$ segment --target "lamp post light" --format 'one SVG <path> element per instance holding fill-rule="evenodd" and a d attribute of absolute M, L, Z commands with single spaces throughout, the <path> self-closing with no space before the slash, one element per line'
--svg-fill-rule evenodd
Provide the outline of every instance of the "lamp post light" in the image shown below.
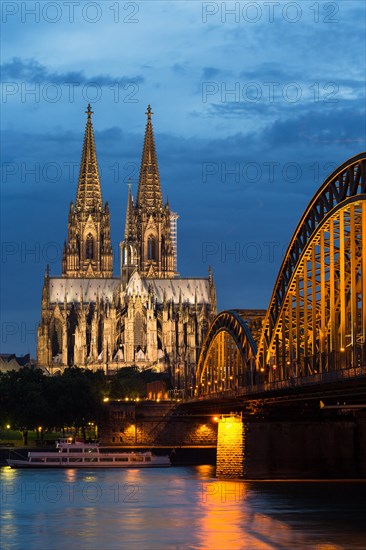
<path fill-rule="evenodd" d="M 7 424 L 6 427 L 7 431 L 7 435 L 6 440 L 7 438 L 7 442 L 8 446 L 10 444 L 9 431 L 11 427 L 10 424 Z"/>

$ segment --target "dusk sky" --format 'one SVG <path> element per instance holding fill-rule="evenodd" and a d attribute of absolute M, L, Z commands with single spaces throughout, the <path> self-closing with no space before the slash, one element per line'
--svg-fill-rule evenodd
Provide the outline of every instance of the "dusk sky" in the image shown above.
<path fill-rule="evenodd" d="M 41 292 L 46 264 L 50 264 L 51 275 L 60 275 L 62 246 L 67 234 L 67 218 L 70 201 L 75 199 L 87 104 L 91 103 L 103 198 L 110 206 L 115 262 L 114 276 L 119 276 L 118 244 L 123 239 L 128 177 L 132 179 L 134 196 L 136 192 L 148 104 L 152 105 L 155 136 L 163 194 L 180 217 L 178 223 L 178 270 L 182 276 L 206 276 L 209 264 L 214 270 L 219 310 L 234 308 L 267 308 L 282 258 L 293 232 L 308 202 L 329 173 L 347 159 L 365 149 L 365 3 L 359 0 L 331 2 L 205 2 L 180 0 L 175 2 L 84 2 L 2 2 L 2 97 L 1 102 L 2 204 L 1 353 L 36 354 L 36 327 L 40 318 Z"/>

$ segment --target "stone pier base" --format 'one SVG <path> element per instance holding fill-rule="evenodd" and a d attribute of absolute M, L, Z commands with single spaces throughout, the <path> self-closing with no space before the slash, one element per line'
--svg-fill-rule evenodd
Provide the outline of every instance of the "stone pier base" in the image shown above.
<path fill-rule="evenodd" d="M 242 415 L 232 413 L 229 415 L 223 415 L 219 421 L 218 430 L 217 450 L 216 471 L 217 477 L 226 478 L 243 478 L 245 475 L 245 433 Z"/>

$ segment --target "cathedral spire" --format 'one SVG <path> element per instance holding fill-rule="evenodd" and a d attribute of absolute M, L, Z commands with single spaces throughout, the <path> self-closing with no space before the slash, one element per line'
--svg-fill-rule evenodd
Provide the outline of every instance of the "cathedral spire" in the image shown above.
<path fill-rule="evenodd" d="M 147 116 L 147 120 L 144 143 L 142 157 L 139 182 L 137 198 L 137 206 L 145 209 L 150 212 L 161 208 L 163 204 L 157 158 L 154 140 L 152 121 L 152 113 L 150 105 L 148 105 L 146 114 Z"/>
<path fill-rule="evenodd" d="M 47 265 L 44 276 L 44 283 L 42 293 L 42 309 L 47 309 L 48 306 L 49 308 L 50 293 L 49 289 L 50 275 L 50 271 L 49 264 L 47 264 Z"/>
<path fill-rule="evenodd" d="M 92 122 L 92 111 L 89 103 L 86 113 L 87 118 L 77 191 L 76 201 L 75 205 L 70 204 L 68 219 L 68 235 L 67 244 L 64 249 L 62 265 L 62 272 L 64 277 L 111 277 L 113 273 L 113 253 L 110 240 L 110 211 L 107 203 L 103 207 L 101 188 L 99 177 L 96 152 Z"/>
<path fill-rule="evenodd" d="M 92 120 L 92 116 L 93 112 L 89 103 L 86 113 L 87 118 L 81 162 L 76 201 L 76 209 L 79 211 L 89 212 L 102 210 L 102 197 L 98 169 L 97 159 Z"/>
<path fill-rule="evenodd" d="M 134 234 L 135 233 L 134 226 L 134 203 L 132 194 L 131 189 L 131 181 L 129 181 L 128 186 L 128 197 L 127 201 L 126 220 L 125 227 L 124 240 L 127 241 L 133 240 Z"/>
<path fill-rule="evenodd" d="M 145 278 L 164 278 L 176 276 L 176 220 L 178 216 L 170 210 L 168 203 L 164 207 L 159 175 L 157 157 L 154 140 L 152 122 L 152 112 L 149 104 L 146 112 L 147 120 L 142 157 L 141 168 L 138 186 L 136 204 L 134 204 L 130 189 L 128 195 L 124 240 L 121 244 L 121 261 L 122 283 L 126 284 L 135 269 Z"/>

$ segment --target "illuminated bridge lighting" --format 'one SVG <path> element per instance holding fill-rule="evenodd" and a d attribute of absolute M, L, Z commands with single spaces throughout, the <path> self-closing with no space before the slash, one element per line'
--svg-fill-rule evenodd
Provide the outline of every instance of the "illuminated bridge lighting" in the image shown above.
<path fill-rule="evenodd" d="M 261 331 L 255 341 L 240 309 L 220 312 L 210 326 L 200 354 L 197 370 L 197 380 L 200 396 L 219 392 L 218 380 L 223 381 L 219 391 L 234 391 L 240 388 L 250 388 L 267 383 L 303 381 L 309 377 L 325 376 L 329 373 L 345 369 L 352 369 L 354 377 L 366 364 L 366 153 L 361 153 L 342 164 L 328 177 L 309 203 L 291 239 L 276 281 Z"/>

